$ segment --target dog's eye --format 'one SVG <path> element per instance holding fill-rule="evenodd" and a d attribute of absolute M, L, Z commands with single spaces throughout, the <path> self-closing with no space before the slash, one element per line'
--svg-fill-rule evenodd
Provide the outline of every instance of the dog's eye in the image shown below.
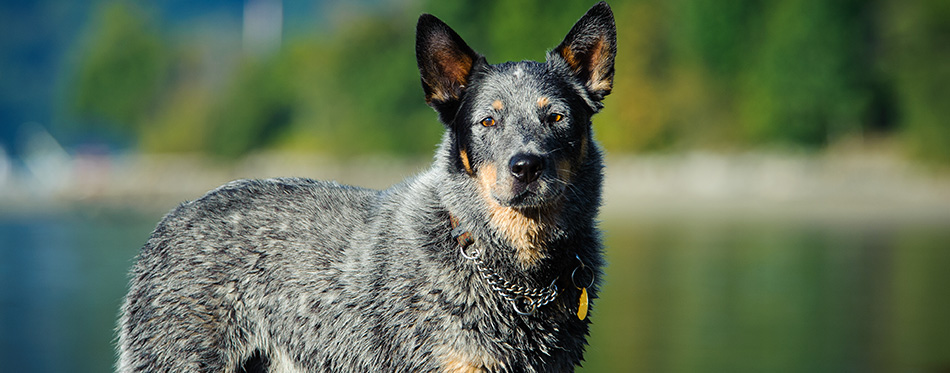
<path fill-rule="evenodd" d="M 549 123 L 554 123 L 559 122 L 563 119 L 563 115 L 558 113 L 552 113 L 547 118 Z"/>
<path fill-rule="evenodd" d="M 496 123 L 495 119 L 491 117 L 487 117 L 483 119 L 482 119 L 480 123 L 484 126 L 487 127 L 491 127 L 495 125 Z"/>

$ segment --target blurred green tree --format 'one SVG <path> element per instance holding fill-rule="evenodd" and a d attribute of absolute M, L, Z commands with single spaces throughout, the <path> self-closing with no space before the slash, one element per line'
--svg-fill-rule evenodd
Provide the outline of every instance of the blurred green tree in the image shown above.
<path fill-rule="evenodd" d="M 150 24 L 146 14 L 132 3 L 124 1 L 105 2 L 92 23 L 93 27 L 85 43 L 75 77 L 72 93 L 71 111 L 89 125 L 135 134 L 145 118 L 151 114 L 161 94 L 169 65 L 169 52 L 167 44 Z"/>
<path fill-rule="evenodd" d="M 292 88 L 292 77 L 286 74 L 292 73 L 286 68 L 287 63 L 286 59 L 278 58 L 274 60 L 260 63 L 248 62 L 239 70 L 233 86 L 229 89 L 224 98 L 212 109 L 210 131 L 214 135 L 207 137 L 207 149 L 215 154 L 230 157 L 235 157 L 273 143 L 276 137 L 287 128 L 297 110 L 296 93 Z"/>
<path fill-rule="evenodd" d="M 868 106 L 870 89 L 866 82 L 871 74 L 872 63 L 864 59 L 869 46 L 864 41 L 862 18 L 859 17 L 862 3 L 848 0 L 838 1 L 812 0 L 785 0 L 775 2 L 764 15 L 765 19 L 761 33 L 761 46 L 748 57 L 751 61 L 749 69 L 741 74 L 742 86 L 738 93 L 740 117 L 745 133 L 755 142 L 778 142 L 811 146 L 822 146 L 845 135 L 860 133 Z"/>
<path fill-rule="evenodd" d="M 950 93 L 950 2 L 939 0 L 914 0 L 906 1 L 884 0 L 878 14 L 881 43 L 882 68 L 886 81 L 891 84 L 897 103 L 899 130 L 913 153 L 925 159 L 939 162 L 950 163 Z"/>
<path fill-rule="evenodd" d="M 741 0 L 736 2 L 612 0 L 619 34 L 615 87 L 595 125 L 599 138 L 611 152 L 633 152 L 692 147 L 747 147 L 782 143 L 818 149 L 840 140 L 872 132 L 898 136 L 920 156 L 950 162 L 950 127 L 944 123 L 950 97 L 950 48 L 950 6 L 939 0 L 869 0 Z M 185 47 L 169 41 L 152 27 L 143 10 L 124 0 L 104 2 L 93 21 L 73 80 L 72 109 L 89 126 L 118 129 L 140 137 L 143 149 L 163 151 L 200 151 L 231 157 L 263 149 L 301 150 L 342 156 L 373 153 L 408 155 L 428 155 L 443 129 L 423 101 L 415 64 L 413 23 L 419 12 L 431 12 L 453 26 L 469 44 L 494 63 L 522 59 L 544 60 L 543 51 L 556 45 L 576 19 L 592 4 L 565 0 L 481 1 L 382 3 L 372 11 L 335 8 L 334 25 L 322 33 L 299 34 L 282 42 L 282 48 L 272 56 L 257 59 L 239 55 L 226 84 L 214 87 L 179 77 L 196 72 Z"/>

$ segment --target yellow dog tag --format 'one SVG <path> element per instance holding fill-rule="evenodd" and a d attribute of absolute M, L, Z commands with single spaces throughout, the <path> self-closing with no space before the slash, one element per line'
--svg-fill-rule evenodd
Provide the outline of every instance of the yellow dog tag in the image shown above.
<path fill-rule="evenodd" d="M 584 320 L 586 317 L 588 309 L 588 297 L 587 293 L 586 288 L 583 288 L 580 296 L 578 309 L 577 316 L 580 320 Z"/>

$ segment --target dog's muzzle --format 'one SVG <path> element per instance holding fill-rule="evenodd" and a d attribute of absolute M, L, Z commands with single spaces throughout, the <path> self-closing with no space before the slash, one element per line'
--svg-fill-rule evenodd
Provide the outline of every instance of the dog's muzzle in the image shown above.
<path fill-rule="evenodd" d="M 509 162 L 509 170 L 517 183 L 529 184 L 535 181 L 540 177 L 544 170 L 545 164 L 545 160 L 540 156 L 534 154 L 520 153 L 512 157 Z"/>
<path fill-rule="evenodd" d="M 551 203 L 556 200 L 561 193 L 564 185 L 558 178 L 557 172 L 553 171 L 551 159 L 537 154 L 521 152 L 516 154 L 509 159 L 508 166 L 508 177 L 500 178 L 499 181 L 507 179 L 507 181 L 501 183 L 507 190 L 496 195 L 502 204 L 514 207 L 540 207 Z"/>

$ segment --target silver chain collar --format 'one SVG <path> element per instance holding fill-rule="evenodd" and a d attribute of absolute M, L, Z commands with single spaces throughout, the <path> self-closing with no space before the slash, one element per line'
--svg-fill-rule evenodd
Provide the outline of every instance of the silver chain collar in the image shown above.
<path fill-rule="evenodd" d="M 540 307 L 552 302 L 558 296 L 558 288 L 556 284 L 557 277 L 546 287 L 538 289 L 528 287 L 510 282 L 494 271 L 481 259 L 479 250 L 474 250 L 470 253 L 465 252 L 467 248 L 471 247 L 471 241 L 467 244 L 459 244 L 461 256 L 474 262 L 478 271 L 492 289 L 506 300 L 511 303 L 515 312 L 521 315 L 532 315 Z"/>

